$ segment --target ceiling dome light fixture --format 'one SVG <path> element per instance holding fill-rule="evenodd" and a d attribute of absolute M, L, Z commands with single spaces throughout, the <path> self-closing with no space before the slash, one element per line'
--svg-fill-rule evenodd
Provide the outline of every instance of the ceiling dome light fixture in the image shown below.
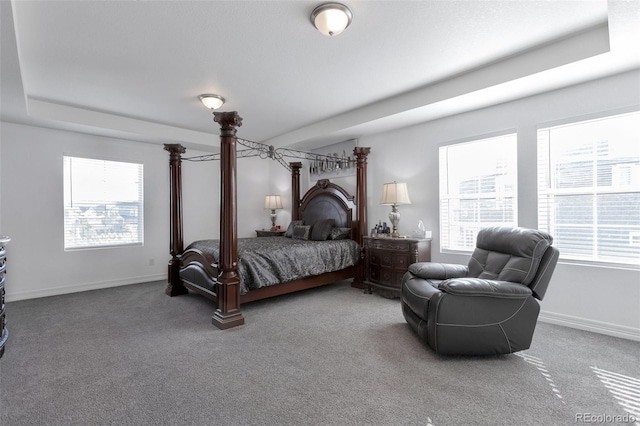
<path fill-rule="evenodd" d="M 219 108 L 225 103 L 225 99 L 222 96 L 213 94 L 203 94 L 198 97 L 203 104 L 208 108 L 214 110 Z"/>
<path fill-rule="evenodd" d="M 311 15 L 311 20 L 315 27 L 323 34 L 327 36 L 334 36 L 343 32 L 350 24 L 353 16 L 351 10 L 345 5 L 338 3 L 325 3 L 315 8 Z"/>

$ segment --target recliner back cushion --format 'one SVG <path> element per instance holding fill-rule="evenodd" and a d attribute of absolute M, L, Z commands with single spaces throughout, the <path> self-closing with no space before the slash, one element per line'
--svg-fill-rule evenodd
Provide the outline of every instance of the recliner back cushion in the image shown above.
<path fill-rule="evenodd" d="M 502 227 L 491 227 L 480 230 L 478 234 L 476 246 L 468 265 L 469 272 L 467 276 L 479 278 L 514 282 L 529 285 L 534 278 L 543 255 L 554 239 L 547 233 L 533 229 Z"/>

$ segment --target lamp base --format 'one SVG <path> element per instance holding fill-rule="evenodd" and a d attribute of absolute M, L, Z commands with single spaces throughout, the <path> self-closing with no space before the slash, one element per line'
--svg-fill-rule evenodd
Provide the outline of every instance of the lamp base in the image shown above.
<path fill-rule="evenodd" d="M 400 235 L 397 229 L 399 221 L 400 221 L 400 214 L 398 210 L 397 209 L 397 205 L 393 204 L 392 206 L 392 210 L 389 214 L 389 218 L 392 225 L 392 230 L 391 237 L 397 238 L 401 236 Z"/>
<path fill-rule="evenodd" d="M 270 231 L 276 231 L 277 229 L 275 223 L 277 215 L 277 214 L 274 208 L 271 212 L 270 217 L 271 215 L 271 221 L 272 225 L 270 229 Z"/>

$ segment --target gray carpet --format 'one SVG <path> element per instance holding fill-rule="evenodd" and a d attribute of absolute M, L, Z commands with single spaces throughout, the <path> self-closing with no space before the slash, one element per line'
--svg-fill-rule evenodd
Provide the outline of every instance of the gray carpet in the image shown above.
<path fill-rule="evenodd" d="M 5 355 L 0 361 L 0 424 L 5 425 L 314 425 L 566 425 L 588 423 L 629 424 L 630 416 L 640 417 L 640 343 L 542 323 L 538 325 L 531 349 L 517 354 L 493 357 L 445 357 L 436 355 L 416 338 L 403 319 L 398 300 L 389 300 L 351 288 L 347 282 L 244 305 L 245 326 L 220 332 L 209 323 L 214 309 L 209 301 L 195 294 L 172 298 L 164 296 L 164 283 L 158 282 L 8 303 L 7 316 L 10 335 Z"/>

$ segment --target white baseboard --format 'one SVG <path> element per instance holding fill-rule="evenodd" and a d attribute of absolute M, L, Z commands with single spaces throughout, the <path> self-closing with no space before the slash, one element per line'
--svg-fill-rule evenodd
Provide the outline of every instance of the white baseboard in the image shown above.
<path fill-rule="evenodd" d="M 604 322 L 592 320 L 584 318 L 561 314 L 551 312 L 541 311 L 538 319 L 542 322 L 554 324 L 578 329 L 602 334 L 636 341 L 640 341 L 640 329 Z"/>
<path fill-rule="evenodd" d="M 126 285 L 163 280 L 167 279 L 167 274 L 157 274 L 153 275 L 143 276 L 117 280 L 102 281 L 98 282 L 52 288 L 45 289 L 11 293 L 7 292 L 5 296 L 5 302 L 11 302 L 36 298 L 53 296 L 66 294 L 85 291 L 101 289 Z"/>

